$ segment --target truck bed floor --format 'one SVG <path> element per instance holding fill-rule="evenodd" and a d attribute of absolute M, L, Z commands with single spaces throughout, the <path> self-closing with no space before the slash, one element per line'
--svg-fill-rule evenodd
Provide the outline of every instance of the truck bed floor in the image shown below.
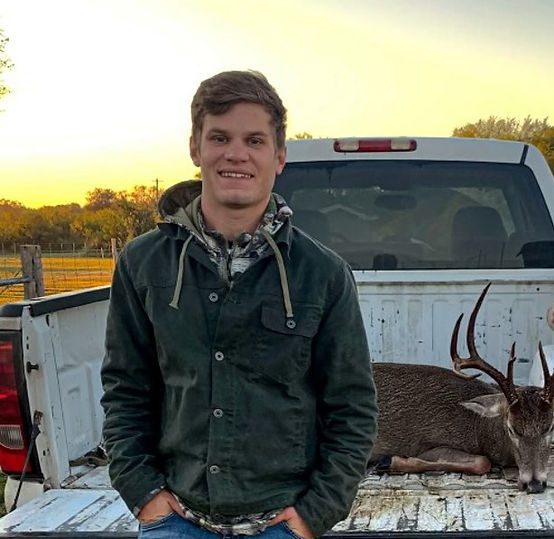
<path fill-rule="evenodd" d="M 343 537 L 363 539 L 393 537 L 404 539 L 434 537 L 462 538 L 499 537 L 554 537 L 554 458 L 551 454 L 549 469 L 549 486 L 543 493 L 530 495 L 517 491 L 517 469 L 496 470 L 483 477 L 460 474 L 429 473 L 421 474 L 370 474 L 361 482 L 359 491 L 348 518 L 337 524 L 329 534 L 336 539 Z M 88 537 L 92 538 L 137 536 L 137 523 L 115 491 L 110 487 L 106 468 L 97 468 L 70 483 L 63 489 L 54 489 L 0 519 L 0 539 L 20 537 L 49 538 Z"/>
<path fill-rule="evenodd" d="M 386 532 L 388 536 L 408 537 L 439 536 L 457 537 L 524 536 L 533 537 L 554 536 L 554 457 L 550 455 L 548 487 L 542 494 L 527 494 L 517 489 L 517 469 L 510 468 L 494 470 L 485 476 L 439 473 L 384 475 L 370 474 L 363 480 L 349 517 L 334 527 L 333 533 L 373 536 Z"/>

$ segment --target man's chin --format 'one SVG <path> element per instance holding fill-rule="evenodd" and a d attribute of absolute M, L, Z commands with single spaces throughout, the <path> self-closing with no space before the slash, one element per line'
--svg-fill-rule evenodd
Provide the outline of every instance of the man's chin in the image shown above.
<path fill-rule="evenodd" d="M 267 205 L 267 202 L 258 200 L 254 200 L 243 197 L 229 197 L 221 201 L 221 204 L 226 207 L 230 209 L 239 210 L 244 210 L 250 208 L 257 208 L 261 205 Z"/>

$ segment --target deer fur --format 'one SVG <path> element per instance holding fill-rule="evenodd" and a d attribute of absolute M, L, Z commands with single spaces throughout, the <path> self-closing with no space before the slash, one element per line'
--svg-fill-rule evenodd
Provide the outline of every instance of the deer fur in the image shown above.
<path fill-rule="evenodd" d="M 549 375 L 542 348 L 539 344 L 546 382 L 544 387 L 517 387 L 513 383 L 514 346 L 510 358 L 507 377 L 478 356 L 474 346 L 473 329 L 478 310 L 489 286 L 483 292 L 472 314 L 468 330 L 468 348 L 471 352 L 470 358 L 464 359 L 457 356 L 456 343 L 461 316 L 456 325 L 452 338 L 451 354 L 456 372 L 436 366 L 392 363 L 377 363 L 373 364 L 380 414 L 377 440 L 369 463 L 378 469 L 405 472 L 440 470 L 482 474 L 490 471 L 491 463 L 503 466 L 517 466 L 519 470 L 518 487 L 530 493 L 542 492 L 547 485 L 547 466 L 550 449 L 554 416 L 553 411 L 554 377 Z M 463 375 L 459 369 L 476 368 L 494 377 L 498 385 Z"/>

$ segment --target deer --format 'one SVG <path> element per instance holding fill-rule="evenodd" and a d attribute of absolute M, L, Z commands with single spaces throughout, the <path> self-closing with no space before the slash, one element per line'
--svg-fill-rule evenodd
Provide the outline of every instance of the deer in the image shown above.
<path fill-rule="evenodd" d="M 456 321 L 451 337 L 450 352 L 452 363 L 452 370 L 436 366 L 393 363 L 373 363 L 380 412 L 377 439 L 369 461 L 374 472 L 419 473 L 429 471 L 457 472 L 482 475 L 489 472 L 493 464 L 501 466 L 518 466 L 518 489 L 530 493 L 542 493 L 547 485 L 547 468 L 553 427 L 554 375 L 550 375 L 541 343 L 539 341 L 539 351 L 544 377 L 544 387 L 516 386 L 513 379 L 515 357 L 515 342 L 511 347 L 506 376 L 480 356 L 475 346 L 475 321 L 491 282 L 482 292 L 470 316 L 466 337 L 469 357 L 463 359 L 458 353 L 458 338 L 463 312 Z M 489 376 L 497 384 L 490 384 L 478 379 L 482 374 L 467 375 L 464 369 L 474 369 Z"/>

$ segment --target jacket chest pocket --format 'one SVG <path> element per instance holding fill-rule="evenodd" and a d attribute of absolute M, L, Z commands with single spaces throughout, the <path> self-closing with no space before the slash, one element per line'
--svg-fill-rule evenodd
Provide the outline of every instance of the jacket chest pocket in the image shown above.
<path fill-rule="evenodd" d="M 293 319 L 287 319 L 282 306 L 263 304 L 261 310 L 260 329 L 257 336 L 255 354 L 252 366 L 253 370 L 277 380 L 286 382 L 297 378 L 303 375 L 310 365 L 311 347 L 312 340 L 317 332 L 321 317 L 320 310 L 315 307 L 294 307 L 295 315 Z"/>

